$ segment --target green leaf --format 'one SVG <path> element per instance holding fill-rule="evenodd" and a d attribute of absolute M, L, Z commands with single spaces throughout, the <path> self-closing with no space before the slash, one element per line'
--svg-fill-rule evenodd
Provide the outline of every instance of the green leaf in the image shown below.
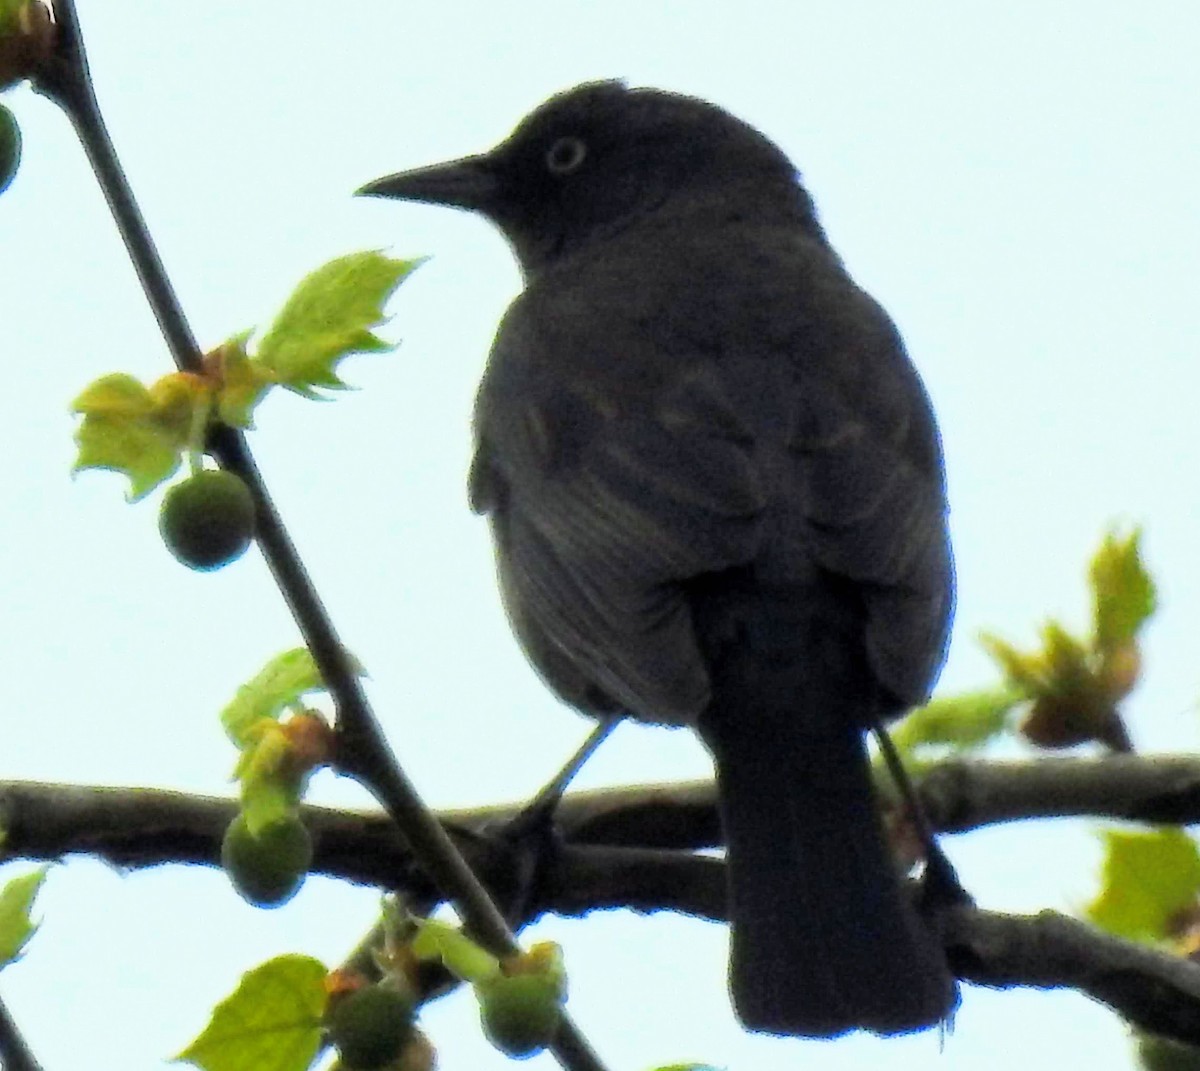
<path fill-rule="evenodd" d="M 1043 627 L 1042 634 L 1043 650 L 1041 654 L 1045 669 L 1044 694 L 1074 696 L 1094 691 L 1096 686 L 1096 676 L 1092 666 L 1088 648 L 1055 621 L 1049 621 Z"/>
<path fill-rule="evenodd" d="M 217 1006 L 202 1034 L 174 1059 L 210 1071 L 305 1071 L 312 1063 L 320 1047 L 326 995 L 324 985 L 327 967 L 312 957 L 294 954 L 279 956 L 246 973 L 236 991 Z"/>
<path fill-rule="evenodd" d="M 0 0 L 0 33 L 7 32 L 15 25 L 18 12 L 28 0 Z"/>
<path fill-rule="evenodd" d="M 103 417 L 86 417 L 78 431 L 75 439 L 80 450 L 73 470 L 104 469 L 121 472 L 130 479 L 129 501 L 140 500 L 177 470 L 181 459 L 180 449 L 152 422 L 132 422 Z"/>
<path fill-rule="evenodd" d="M 1110 830 L 1103 834 L 1105 849 L 1101 891 L 1086 909 L 1086 916 L 1102 929 L 1122 937 L 1149 942 L 1158 941 L 1170 936 L 1170 925 L 1183 910 L 1193 905 L 1200 890 L 1200 851 L 1194 841 L 1180 829 L 1165 827 L 1151 831 Z"/>
<path fill-rule="evenodd" d="M 662 1066 L 651 1070 L 654 1071 L 719 1071 L 721 1070 L 712 1065 L 696 1063 L 680 1063 L 678 1064 Z"/>
<path fill-rule="evenodd" d="M 345 385 L 335 372 L 339 361 L 352 353 L 386 351 L 395 347 L 376 336 L 372 329 L 385 322 L 383 307 L 397 287 L 423 260 L 396 260 L 372 250 L 339 257 L 308 275 L 297 287 L 258 346 L 255 362 L 270 375 L 272 380 L 293 391 L 309 397 L 319 397 L 315 388 L 344 389 Z"/>
<path fill-rule="evenodd" d="M 1141 530 L 1136 528 L 1124 538 L 1110 531 L 1093 558 L 1089 570 L 1089 580 L 1092 592 L 1095 644 L 1100 651 L 1110 651 L 1133 640 L 1141 627 L 1156 609 L 1157 597 L 1154 583 L 1142 562 L 1140 548 Z"/>
<path fill-rule="evenodd" d="M 997 664 L 1004 676 L 1009 687 L 1025 695 L 1037 694 L 1042 687 L 1044 676 L 1044 667 L 1039 653 L 1023 653 L 994 634 L 985 632 L 980 635 L 980 643 Z"/>
<path fill-rule="evenodd" d="M 0 892 L 0 969 L 16 961 L 38 926 L 29 919 L 33 904 L 50 867 L 43 866 L 31 872 L 8 881 Z"/>
<path fill-rule="evenodd" d="M 249 777 L 241 781 L 240 806 L 248 827 L 255 836 L 267 828 L 287 818 L 296 812 L 298 802 L 296 790 L 277 779 Z"/>
<path fill-rule="evenodd" d="M 981 635 L 981 643 L 1003 671 L 1008 688 L 1024 698 L 1037 699 L 1046 695 L 1071 696 L 1094 691 L 1097 685 L 1095 668 L 1088 648 L 1052 619 L 1041 628 L 1041 650 L 1028 653 L 1020 652 L 996 636 L 986 633 Z"/>
<path fill-rule="evenodd" d="M 457 927 L 432 919 L 417 920 L 417 934 L 412 943 L 413 953 L 420 959 L 439 959 L 451 973 L 465 981 L 478 984 L 501 974 L 499 960 L 462 933 Z"/>
<path fill-rule="evenodd" d="M 223 422 L 237 428 L 248 429 L 253 426 L 253 411 L 273 384 L 271 376 L 258 362 L 247 355 L 246 344 L 253 331 L 244 331 L 225 342 L 211 357 L 219 362 L 221 387 L 218 397 L 217 416 Z"/>
<path fill-rule="evenodd" d="M 250 731 L 264 719 L 274 720 L 306 694 L 324 689 L 325 685 L 308 648 L 298 647 L 272 658 L 253 679 L 240 687 L 235 697 L 221 713 L 221 723 L 233 743 L 241 749 L 256 743 L 258 733 Z M 354 663 L 358 675 L 364 675 L 361 667 Z"/>
<path fill-rule="evenodd" d="M 30 0 L 0 0 L 0 35 L 19 32 L 22 24 L 21 16 L 23 9 L 29 6 Z"/>
<path fill-rule="evenodd" d="M 242 812 L 251 831 L 257 836 L 268 826 L 293 814 L 313 766 L 324 760 L 310 756 L 297 767 L 297 760 L 305 758 L 304 748 L 297 752 L 296 739 L 287 732 L 299 724 L 295 718 L 283 724 L 279 719 L 289 708 L 293 708 L 305 694 L 324 690 L 325 686 L 309 650 L 300 646 L 276 656 L 249 682 L 238 689 L 236 696 L 221 713 L 221 722 L 228 736 L 241 753 L 234 774 L 239 781 Z M 351 666 L 357 674 L 363 675 L 362 667 L 351 657 Z"/>
<path fill-rule="evenodd" d="M 254 742 L 244 749 L 234 774 L 240 782 L 241 809 L 247 825 L 253 835 L 258 836 L 269 826 L 294 814 L 304 786 L 289 774 L 290 748 L 285 734 L 277 728 L 277 723 L 270 722 Z"/>
<path fill-rule="evenodd" d="M 277 655 L 249 682 L 238 689 L 236 696 L 221 713 L 221 722 L 228 736 L 241 753 L 234 775 L 241 783 L 240 794 L 243 814 L 250 829 L 256 835 L 273 823 L 292 814 L 303 791 L 311 763 L 297 773 L 294 742 L 285 731 L 294 723 L 281 724 L 279 718 L 306 694 L 324 690 L 325 686 L 309 650 L 304 646 Z M 360 676 L 365 672 L 351 656 L 351 666 Z"/>
<path fill-rule="evenodd" d="M 138 416 L 152 414 L 156 406 L 149 390 L 135 377 L 122 373 L 114 373 L 95 380 L 79 394 L 72 404 L 72 412 L 99 415 L 123 415 Z"/>
<path fill-rule="evenodd" d="M 941 746 L 960 752 L 978 748 L 1005 731 L 1008 726 L 1008 715 L 1023 699 L 1023 694 L 1011 688 L 994 688 L 945 697 L 939 697 L 911 713 L 891 729 L 892 740 L 901 751 L 908 752 L 923 746 Z"/>
<path fill-rule="evenodd" d="M 139 500 L 176 471 L 191 435 L 194 416 L 208 405 L 208 395 L 199 378 L 174 372 L 147 388 L 131 375 L 113 374 L 94 381 L 72 402 L 72 411 L 84 417 L 75 437 L 79 450 L 73 472 L 94 468 L 123 472 L 130 480 L 130 501 Z"/>

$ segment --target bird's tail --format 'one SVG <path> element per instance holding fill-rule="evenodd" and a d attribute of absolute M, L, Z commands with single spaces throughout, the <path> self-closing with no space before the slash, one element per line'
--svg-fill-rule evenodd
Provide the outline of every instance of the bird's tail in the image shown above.
<path fill-rule="evenodd" d="M 858 1028 L 886 1035 L 920 1029 L 947 1019 L 958 1001 L 957 990 L 940 946 L 908 901 L 886 844 L 874 800 L 862 731 L 853 726 L 813 734 L 748 723 L 744 706 L 738 719 L 726 722 L 729 732 L 710 721 L 702 733 L 715 759 L 727 848 L 732 929 L 731 987 L 736 1013 L 748 1029 L 805 1036 L 833 1036 Z"/>

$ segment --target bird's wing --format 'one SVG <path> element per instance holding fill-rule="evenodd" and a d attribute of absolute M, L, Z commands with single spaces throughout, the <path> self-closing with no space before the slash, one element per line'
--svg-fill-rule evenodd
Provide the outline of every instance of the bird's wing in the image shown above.
<path fill-rule="evenodd" d="M 618 286 L 619 302 L 607 290 L 607 279 L 529 309 L 529 290 L 502 324 L 481 390 L 471 497 L 492 515 L 508 608 L 530 656 L 565 699 L 580 691 L 555 682 L 548 663 L 569 664 L 629 712 L 651 720 L 692 721 L 708 699 L 708 677 L 693 626 L 689 592 L 696 578 L 752 563 L 756 582 L 793 586 L 799 599 L 830 577 L 861 601 L 869 662 L 898 708 L 922 700 L 942 656 L 952 591 L 939 444 L 928 400 L 888 317 L 830 261 L 809 262 L 784 242 L 750 300 L 720 277 L 703 280 L 712 302 L 686 304 L 686 319 L 669 299 L 681 286 L 668 278 L 658 294 L 651 276 L 640 293 Z"/>
<path fill-rule="evenodd" d="M 721 382 L 708 365 L 698 365 L 659 396 L 666 406 L 624 408 L 607 404 L 612 397 L 549 377 L 534 386 L 485 380 L 477 452 L 470 483 L 472 504 L 491 515 L 506 606 L 527 654 L 562 698 L 593 710 L 600 704 L 579 701 L 587 681 L 619 707 L 642 718 L 676 723 L 693 721 L 709 698 L 708 676 L 695 637 L 683 581 L 751 560 L 765 498 L 752 464 L 752 439 L 720 390 Z M 503 351 L 492 358 L 503 369 Z"/>
<path fill-rule="evenodd" d="M 953 570 L 948 536 L 940 443 L 925 391 L 887 317 L 863 294 L 868 313 L 874 308 L 874 329 L 863 332 L 838 376 L 827 369 L 801 368 L 798 374 L 797 409 L 789 441 L 792 487 L 788 497 L 798 510 L 793 556 L 816 561 L 822 569 L 856 583 L 865 607 L 868 656 L 878 678 L 902 706 L 923 702 L 944 652 L 953 596 Z"/>

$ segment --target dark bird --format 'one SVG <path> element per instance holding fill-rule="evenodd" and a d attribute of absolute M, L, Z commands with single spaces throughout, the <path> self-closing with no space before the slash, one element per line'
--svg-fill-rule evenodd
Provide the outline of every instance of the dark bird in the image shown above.
<path fill-rule="evenodd" d="M 939 943 L 905 892 L 875 805 L 864 740 L 866 730 L 925 700 L 943 659 L 954 595 L 941 446 L 928 397 L 886 312 L 852 281 L 817 220 L 812 202 L 784 153 L 754 128 L 702 100 L 609 81 L 582 85 L 542 104 L 491 152 L 383 178 L 358 192 L 470 209 L 493 221 L 514 249 L 526 283 L 499 327 L 477 399 L 470 504 L 490 518 L 504 603 L 520 645 L 553 692 L 581 712 L 693 727 L 714 757 L 727 850 L 732 928 L 731 987 L 736 1013 L 751 1030 L 830 1037 L 857 1028 L 890 1035 L 946 1021 L 959 999 Z"/>

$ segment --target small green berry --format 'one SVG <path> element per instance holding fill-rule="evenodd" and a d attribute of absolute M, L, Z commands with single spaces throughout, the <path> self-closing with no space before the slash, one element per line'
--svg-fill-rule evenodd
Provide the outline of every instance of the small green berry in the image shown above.
<path fill-rule="evenodd" d="M 562 988 L 560 981 L 545 974 L 525 974 L 499 975 L 477 985 L 483 1031 L 494 1046 L 511 1057 L 522 1058 L 534 1055 L 554 1040 L 561 1017 Z"/>
<path fill-rule="evenodd" d="M 0 103 L 0 193 L 4 193 L 15 177 L 20 163 L 22 139 L 19 126 L 13 113 Z"/>
<path fill-rule="evenodd" d="M 169 550 L 182 563 L 193 569 L 204 571 L 220 568 L 241 556 L 249 546 L 254 534 L 255 508 L 249 489 L 236 474 L 218 470 L 207 470 L 198 473 L 171 487 L 164 496 L 160 516 L 160 532 Z"/>
<path fill-rule="evenodd" d="M 256 836 L 251 833 L 243 814 L 239 813 L 230 824 L 223 838 L 221 855 L 222 865 L 238 893 L 249 902 L 260 907 L 276 907 L 291 899 L 301 886 L 313 857 L 313 847 L 310 834 L 298 817 L 287 818 L 271 823 Z"/>
<path fill-rule="evenodd" d="M 372 985 L 340 997 L 334 1001 L 326 1015 L 326 1028 L 331 1042 L 337 1049 L 343 1065 L 351 1071 L 374 1071 L 392 1064 L 399 1056 L 413 1034 L 414 1002 L 408 994 L 388 985 Z"/>

